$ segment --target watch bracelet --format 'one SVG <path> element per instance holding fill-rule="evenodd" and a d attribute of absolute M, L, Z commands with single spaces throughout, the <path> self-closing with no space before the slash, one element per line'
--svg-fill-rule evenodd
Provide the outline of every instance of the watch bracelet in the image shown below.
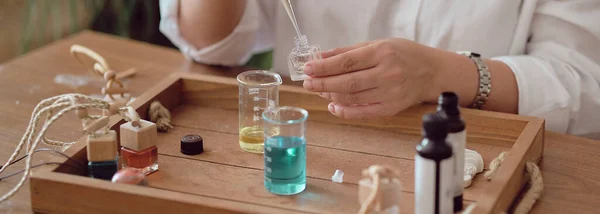
<path fill-rule="evenodd" d="M 473 101 L 470 107 L 473 108 L 481 109 L 486 102 L 491 92 L 491 75 L 485 62 L 480 58 L 480 54 L 472 52 L 460 51 L 459 50 L 458 54 L 465 56 L 472 60 L 476 66 L 478 71 L 479 78 L 478 89 L 476 97 Z"/>
<path fill-rule="evenodd" d="M 471 57 L 471 58 L 475 63 L 477 67 L 479 75 L 479 85 L 477 95 L 472 105 L 473 107 L 474 108 L 481 109 L 488 99 L 489 95 L 491 91 L 491 75 L 489 71 L 488 67 L 480 57 Z"/>

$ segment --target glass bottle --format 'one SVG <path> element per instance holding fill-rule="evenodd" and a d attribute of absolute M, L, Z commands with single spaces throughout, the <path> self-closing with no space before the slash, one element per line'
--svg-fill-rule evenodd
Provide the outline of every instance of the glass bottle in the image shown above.
<path fill-rule="evenodd" d="M 148 186 L 148 180 L 146 176 L 141 170 L 134 168 L 128 167 L 130 168 L 124 168 L 118 171 L 114 175 L 111 180 L 113 183 L 134 184 L 132 185 Z"/>
<path fill-rule="evenodd" d="M 426 114 L 423 118 L 423 141 L 416 147 L 415 164 L 415 213 L 431 214 L 436 213 L 453 213 L 453 174 L 454 166 L 452 148 L 446 141 L 448 126 L 447 120 L 441 114 Z"/>
<path fill-rule="evenodd" d="M 290 74 L 291 81 L 302 81 L 310 77 L 304 73 L 304 67 L 307 62 L 318 59 L 322 59 L 322 56 L 319 45 L 308 45 L 308 41 L 306 35 L 295 36 L 295 46 L 292 50 L 289 55 L 288 65 Z"/>
<path fill-rule="evenodd" d="M 118 157 L 117 157 L 112 160 L 106 161 L 88 162 L 88 166 L 89 174 L 90 177 L 95 178 L 106 180 L 110 180 L 113 176 L 118 170 Z"/>
<path fill-rule="evenodd" d="M 97 178 L 106 180 L 110 180 L 115 173 L 117 172 L 118 168 L 117 136 L 115 131 L 112 130 L 106 133 L 99 134 L 93 133 L 95 134 L 88 135 L 86 148 L 88 163 L 88 172 L 89 176 L 93 178 Z"/>
<path fill-rule="evenodd" d="M 370 214 L 397 214 L 401 212 L 400 206 L 400 202 L 402 198 L 402 184 L 398 178 L 394 177 L 386 177 L 380 175 L 379 179 L 379 183 L 377 187 L 375 187 L 372 177 L 368 178 L 364 178 L 359 181 L 359 200 L 360 204 L 364 207 L 366 203 L 373 203 L 371 206 L 371 210 L 364 210 Z M 373 191 L 377 191 L 377 198 L 374 198 L 373 201 L 367 201 L 372 194 L 374 194 Z"/>
<path fill-rule="evenodd" d="M 454 155 L 454 160 L 453 185 L 454 203 L 453 201 L 454 212 L 460 212 L 463 208 L 464 172 L 465 163 L 466 133 L 466 126 L 463 120 L 462 120 L 459 108 L 459 100 L 457 95 L 452 92 L 443 92 L 439 97 L 437 111 L 442 115 L 446 116 L 448 123 L 448 135 L 446 140 L 452 148 Z"/>
<path fill-rule="evenodd" d="M 147 175 L 158 170 L 158 150 L 156 146 L 157 133 L 157 129 L 155 124 L 149 121 L 143 120 L 139 120 L 139 126 L 132 125 L 132 122 L 125 123 L 120 126 L 121 136 L 121 152 L 122 166 L 123 168 L 130 167 L 139 169 Z"/>

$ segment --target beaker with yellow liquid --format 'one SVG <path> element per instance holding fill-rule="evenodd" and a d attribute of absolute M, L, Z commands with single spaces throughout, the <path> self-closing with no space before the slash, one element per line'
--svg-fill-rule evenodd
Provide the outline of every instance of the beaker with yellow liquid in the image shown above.
<path fill-rule="evenodd" d="M 262 114 L 265 109 L 279 106 L 279 93 L 278 88 L 282 83 L 282 79 L 280 75 L 273 72 L 262 70 L 253 70 L 241 73 L 237 77 L 239 85 L 239 142 L 241 149 L 248 152 L 257 153 L 263 153 L 264 137 Z"/>

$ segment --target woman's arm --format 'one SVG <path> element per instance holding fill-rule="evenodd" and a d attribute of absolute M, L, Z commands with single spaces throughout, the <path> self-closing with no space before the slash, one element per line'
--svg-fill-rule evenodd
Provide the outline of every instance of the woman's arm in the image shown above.
<path fill-rule="evenodd" d="M 590 137 L 600 137 L 600 126 L 598 126 L 600 106 L 600 23 L 600 0 L 556 1 L 540 0 L 537 5 L 531 25 L 531 37 L 527 44 L 526 54 L 518 56 L 508 56 L 491 58 L 507 64 L 515 75 L 518 88 L 518 110 L 519 114 L 544 118 L 546 122 L 546 129 L 552 131 Z"/>
<path fill-rule="evenodd" d="M 201 49 L 222 40 L 233 32 L 234 28 L 238 25 L 244 13 L 247 1 L 245 0 L 180 0 L 179 9 L 179 15 L 178 19 L 182 36 L 197 48 Z"/>
<path fill-rule="evenodd" d="M 160 30 L 174 45 L 178 47 L 186 58 L 205 64 L 227 66 L 237 66 L 245 64 L 254 53 L 264 51 L 273 47 L 272 28 L 272 12 L 275 1 L 267 0 L 160 0 L 160 9 L 161 13 Z"/>
<path fill-rule="evenodd" d="M 484 109 L 538 117 L 546 119 L 546 129 L 552 131 L 587 136 L 600 136 L 600 129 L 598 125 L 600 106 L 600 26 L 596 20 L 600 20 L 600 0 L 559 1 L 540 0 L 536 6 L 525 54 L 492 58 L 486 60 L 491 74 L 492 87 L 489 99 Z M 323 53 L 325 59 L 312 61 L 306 64 L 304 72 L 312 78 L 304 80 L 304 86 L 308 91 L 320 92 L 321 96 L 332 101 L 328 109 L 336 116 L 351 119 L 359 119 L 393 115 L 421 101 L 434 102 L 441 91 L 454 91 L 459 94 L 463 106 L 470 104 L 477 93 L 478 81 L 478 73 L 473 62 L 468 58 L 451 52 L 422 45 L 403 39 L 386 39 L 337 49 Z"/>
<path fill-rule="evenodd" d="M 439 59 L 441 59 L 439 71 L 433 85 L 435 87 L 433 95 L 437 95 L 442 92 L 447 91 L 454 91 L 459 97 L 461 102 L 461 106 L 466 107 L 472 104 L 478 92 L 479 84 L 479 75 L 475 63 L 467 57 L 449 52 Z M 487 66 L 490 73 L 492 89 L 485 104 L 481 109 L 499 112 L 511 113 L 518 114 L 518 91 L 517 82 L 511 68 L 502 62 L 488 59 L 483 60 Z M 432 102 L 437 102 L 437 96 L 429 97 L 423 101 Z"/>

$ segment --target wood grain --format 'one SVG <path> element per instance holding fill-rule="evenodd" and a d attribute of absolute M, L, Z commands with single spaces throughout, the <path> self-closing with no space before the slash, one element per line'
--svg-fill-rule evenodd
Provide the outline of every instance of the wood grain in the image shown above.
<path fill-rule="evenodd" d="M 345 131 L 339 131 L 341 127 L 325 124 L 327 129 L 320 127 L 316 124 L 309 126 L 315 131 L 310 131 L 307 135 L 307 160 L 308 176 L 325 180 L 329 180 L 337 168 L 345 171 L 344 182 L 357 184 L 361 177 L 361 170 L 373 164 L 383 164 L 391 166 L 400 172 L 404 191 L 409 192 L 414 192 L 414 152 L 415 146 L 412 142 L 405 146 L 405 142 L 392 137 L 386 138 L 379 138 L 387 132 L 368 132 L 371 130 L 351 129 L 345 129 Z M 229 133 L 194 127 L 176 126 L 172 133 L 159 135 L 159 153 L 167 155 L 225 164 L 261 170 L 263 169 L 263 156 L 244 152 L 239 147 L 237 133 Z M 197 134 L 203 137 L 205 151 L 204 155 L 190 156 L 184 155 L 179 152 L 178 139 L 187 134 Z M 479 175 L 464 195 L 467 200 L 475 200 L 476 196 L 485 192 L 485 182 L 481 183 L 484 179 Z M 186 108 L 186 112 L 179 111 L 174 117 L 174 121 L 200 119 L 192 112 L 198 112 L 201 108 L 191 106 Z M 228 112 L 221 112 L 217 109 L 201 109 L 207 115 L 214 115 L 221 118 L 219 125 L 228 126 L 234 126 L 238 123 L 230 124 L 227 115 L 234 116 Z M 333 139 L 342 140 L 344 147 L 337 143 L 330 147 L 321 145 L 333 144 L 325 139 Z M 496 150 L 494 154 L 487 157 L 491 158 L 495 156 L 504 150 Z M 367 139 L 372 139 L 371 143 L 365 143 Z M 386 153 L 390 153 L 389 157 L 380 153 Z M 324 133 L 330 133 L 327 137 L 323 136 Z M 483 144 L 482 148 L 491 149 Z M 369 148 L 373 153 L 366 152 Z M 399 135 L 394 133 L 390 134 Z"/>
<path fill-rule="evenodd" d="M 326 107 L 329 102 L 324 99 L 307 92 L 298 87 L 288 86 L 280 86 L 280 100 L 279 105 L 284 106 L 301 106 L 310 112 L 309 120 L 314 120 L 333 123 L 360 126 L 365 126 L 392 131 L 404 134 L 420 134 L 421 115 L 426 113 L 435 111 L 434 106 L 416 106 L 406 110 L 393 117 L 380 118 L 369 120 L 343 120 L 332 115 L 327 111 Z M 237 110 L 239 99 L 237 95 L 239 90 L 235 79 L 215 77 L 207 78 L 189 74 L 181 74 L 187 80 L 183 80 L 182 98 L 185 103 L 195 104 L 217 108 Z M 486 117 L 482 117 L 480 112 L 469 110 L 463 110 L 465 121 L 469 126 L 469 135 L 477 138 L 470 141 L 477 141 L 482 138 L 481 142 L 498 145 L 511 146 L 525 126 L 526 122 L 524 118 L 498 113 L 486 114 Z M 203 79 L 218 82 L 219 84 L 212 82 L 203 81 Z"/>
<path fill-rule="evenodd" d="M 49 174 L 47 172 L 43 182 L 36 178 L 31 178 L 31 185 L 32 191 L 31 202 L 39 205 L 34 211 L 40 213 L 95 213 L 99 214 L 106 213 L 147 213 L 151 210 L 155 213 L 213 213 L 217 214 L 236 213 L 243 211 L 271 213 L 304 213 L 270 207 L 260 206 L 250 203 L 231 201 L 225 201 L 218 198 L 187 194 L 179 192 L 163 190 L 158 188 L 150 188 L 132 185 L 120 184 L 114 184 L 106 181 L 81 177 L 70 178 L 68 174 L 55 173 Z M 36 191 L 42 187 L 49 192 L 41 195 Z M 168 200 L 158 200 L 153 196 L 162 195 Z M 96 200 L 89 201 L 90 197 Z M 68 201 L 66 205 L 64 198 Z"/>
<path fill-rule="evenodd" d="M 4 160 L 10 155 L 25 129 L 34 106 L 44 98 L 65 93 L 99 94 L 102 85 L 93 84 L 77 88 L 73 88 L 54 83 L 54 77 L 59 74 L 88 75 L 87 71 L 70 56 L 67 49 L 73 44 L 81 44 L 91 48 L 104 56 L 112 66 L 120 70 L 134 67 L 138 69 L 136 76 L 127 80 L 126 84 L 135 96 L 166 78 L 171 72 L 198 73 L 234 77 L 238 71 L 234 69 L 216 68 L 187 62 L 177 51 L 98 33 L 84 31 L 84 32 L 54 43 L 2 64 L 0 68 L 0 121 L 0 159 Z M 600 163 L 600 142 L 578 137 L 546 132 L 545 136 L 544 157 L 540 163 L 544 180 L 544 191 L 531 213 L 597 213 L 597 207 L 600 200 L 600 172 L 597 167 Z M 102 201 L 115 202 L 123 199 L 104 191 L 92 191 L 93 189 L 76 190 L 67 188 L 62 181 L 63 177 L 54 178 L 56 194 L 69 194 L 73 196 L 71 206 L 88 208 L 95 205 L 86 201 L 78 200 L 78 196 L 97 194 L 107 194 Z M 0 204 L 0 213 L 32 213 L 28 181 L 26 186 L 7 202 Z M 79 124 L 69 123 L 74 117 L 64 119 L 68 122 L 60 121 L 49 133 L 56 139 L 74 140 L 81 136 Z M 511 137 L 515 139 L 514 131 L 524 128 L 524 123 L 511 123 L 510 115 L 502 115 L 506 120 L 493 120 L 499 123 L 491 126 L 514 127 L 513 132 L 509 130 L 500 139 Z M 191 212 L 192 200 L 186 194 L 171 195 L 174 201 L 182 202 L 181 210 Z M 0 192 L 5 193 L 18 181 L 18 176 L 0 181 Z M 220 204 L 218 199 L 200 198 L 208 204 L 223 208 L 234 202 Z M 46 161 L 56 156 L 41 153 L 34 155 L 38 161 Z M 152 208 L 165 213 L 178 210 L 164 210 L 161 203 L 150 203 Z M 132 202 L 131 208 L 140 208 L 138 201 L 147 199 L 135 197 L 126 199 Z M 151 189 L 140 193 L 144 197 L 162 193 L 158 190 Z M 50 198 L 40 201 L 51 204 L 55 202 L 66 208 L 63 201 L 54 201 Z M 18 170 L 23 166 L 19 163 L 6 170 Z M 465 108 L 464 112 L 471 112 L 475 118 L 478 113 Z M 101 212 L 103 207 L 92 207 Z M 131 189 L 117 187 L 113 189 Z M 109 189 L 112 185 L 105 184 Z M 285 84 L 290 83 L 284 79 Z"/>

